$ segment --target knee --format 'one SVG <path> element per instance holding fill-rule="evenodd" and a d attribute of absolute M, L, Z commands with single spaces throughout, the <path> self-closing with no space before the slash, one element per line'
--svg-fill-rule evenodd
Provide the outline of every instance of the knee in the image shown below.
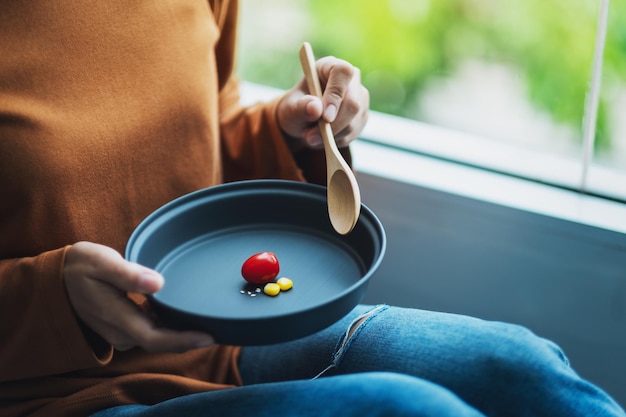
<path fill-rule="evenodd" d="M 552 342 L 536 335 L 527 328 L 511 324 L 494 322 L 488 324 L 488 330 L 475 336 L 483 341 L 478 344 L 479 350 L 473 360 L 474 364 L 482 368 L 482 375 L 496 377 L 494 380 L 500 380 L 505 375 L 509 381 L 515 381 L 516 377 L 527 381 L 534 378 L 542 378 L 561 368 L 569 366 L 568 360 L 559 347 Z"/>

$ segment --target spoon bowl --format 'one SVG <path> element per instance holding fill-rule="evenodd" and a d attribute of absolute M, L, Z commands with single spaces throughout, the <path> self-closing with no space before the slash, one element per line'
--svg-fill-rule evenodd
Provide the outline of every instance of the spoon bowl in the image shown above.
<path fill-rule="evenodd" d="M 344 235 L 349 233 L 355 226 L 360 213 L 360 199 L 358 187 L 354 178 L 347 175 L 346 171 L 342 169 L 338 169 L 331 174 L 328 183 L 328 207 L 331 223 L 334 229 L 339 233 Z M 348 196 L 351 192 L 352 196 Z"/>

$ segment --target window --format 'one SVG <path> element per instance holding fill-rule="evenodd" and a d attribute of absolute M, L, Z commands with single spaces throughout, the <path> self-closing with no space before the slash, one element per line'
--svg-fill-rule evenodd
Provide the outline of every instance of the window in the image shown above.
<path fill-rule="evenodd" d="M 311 42 L 318 56 L 330 54 L 347 59 L 361 69 L 363 82 L 370 90 L 372 108 L 385 123 L 368 125 L 363 139 L 400 149 L 622 201 L 626 201 L 626 103 L 626 11 L 610 5 L 608 0 L 452 0 L 446 1 L 420 0 L 343 0 L 269 0 L 261 2 L 243 0 L 241 4 L 242 20 L 240 70 L 243 79 L 279 88 L 289 88 L 302 76 L 296 51 L 303 40 Z M 592 76 L 595 51 L 600 51 L 599 104 L 592 132 L 593 148 L 585 147 L 585 110 L 593 109 Z M 607 15 L 608 30 L 604 41 L 602 27 Z M 590 167 L 584 167 L 586 151 Z"/>

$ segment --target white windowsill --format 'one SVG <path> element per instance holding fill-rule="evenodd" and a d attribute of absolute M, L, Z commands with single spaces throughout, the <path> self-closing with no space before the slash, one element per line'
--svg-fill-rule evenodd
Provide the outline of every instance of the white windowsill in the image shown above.
<path fill-rule="evenodd" d="M 448 162 L 425 156 L 417 155 L 364 142 L 357 141 L 352 146 L 354 166 L 357 171 L 395 180 L 533 212 L 619 232 L 626 233 L 626 205 L 607 200 L 512 177 Z"/>
<path fill-rule="evenodd" d="M 578 165 L 549 156 L 523 151 L 460 133 L 388 115 L 372 112 L 362 136 L 369 141 L 356 141 L 351 145 L 354 167 L 357 171 L 408 183 L 576 222 L 626 234 L 626 204 L 584 194 L 540 183 L 427 156 L 430 152 L 441 157 L 454 159 L 454 154 L 463 151 L 463 156 L 468 163 L 478 166 L 483 165 L 495 170 L 500 166 L 508 168 L 525 165 L 524 172 L 513 172 L 519 175 L 527 175 L 528 169 L 537 174 L 530 179 L 547 178 L 559 185 L 573 186 L 571 178 L 577 178 Z M 242 83 L 242 102 L 247 103 L 268 99 L 280 94 L 280 90 L 247 83 Z M 624 175 L 619 174 L 620 181 L 611 176 L 611 183 L 625 188 Z"/>

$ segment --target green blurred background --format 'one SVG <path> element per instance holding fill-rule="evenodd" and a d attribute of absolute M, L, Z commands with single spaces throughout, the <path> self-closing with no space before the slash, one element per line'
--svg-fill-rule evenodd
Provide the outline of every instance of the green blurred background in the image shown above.
<path fill-rule="evenodd" d="M 371 91 L 371 109 L 469 132 L 535 149 L 576 157 L 580 154 L 583 113 L 590 80 L 599 6 L 598 0 L 290 0 L 242 0 L 239 69 L 242 79 L 281 88 L 289 88 L 302 76 L 296 51 L 303 40 L 311 42 L 317 56 L 334 55 L 349 61 L 361 69 L 363 83 Z M 626 170 L 626 95 L 626 9 L 614 0 L 609 13 L 609 29 L 605 51 L 603 85 L 596 138 L 597 160 Z"/>

